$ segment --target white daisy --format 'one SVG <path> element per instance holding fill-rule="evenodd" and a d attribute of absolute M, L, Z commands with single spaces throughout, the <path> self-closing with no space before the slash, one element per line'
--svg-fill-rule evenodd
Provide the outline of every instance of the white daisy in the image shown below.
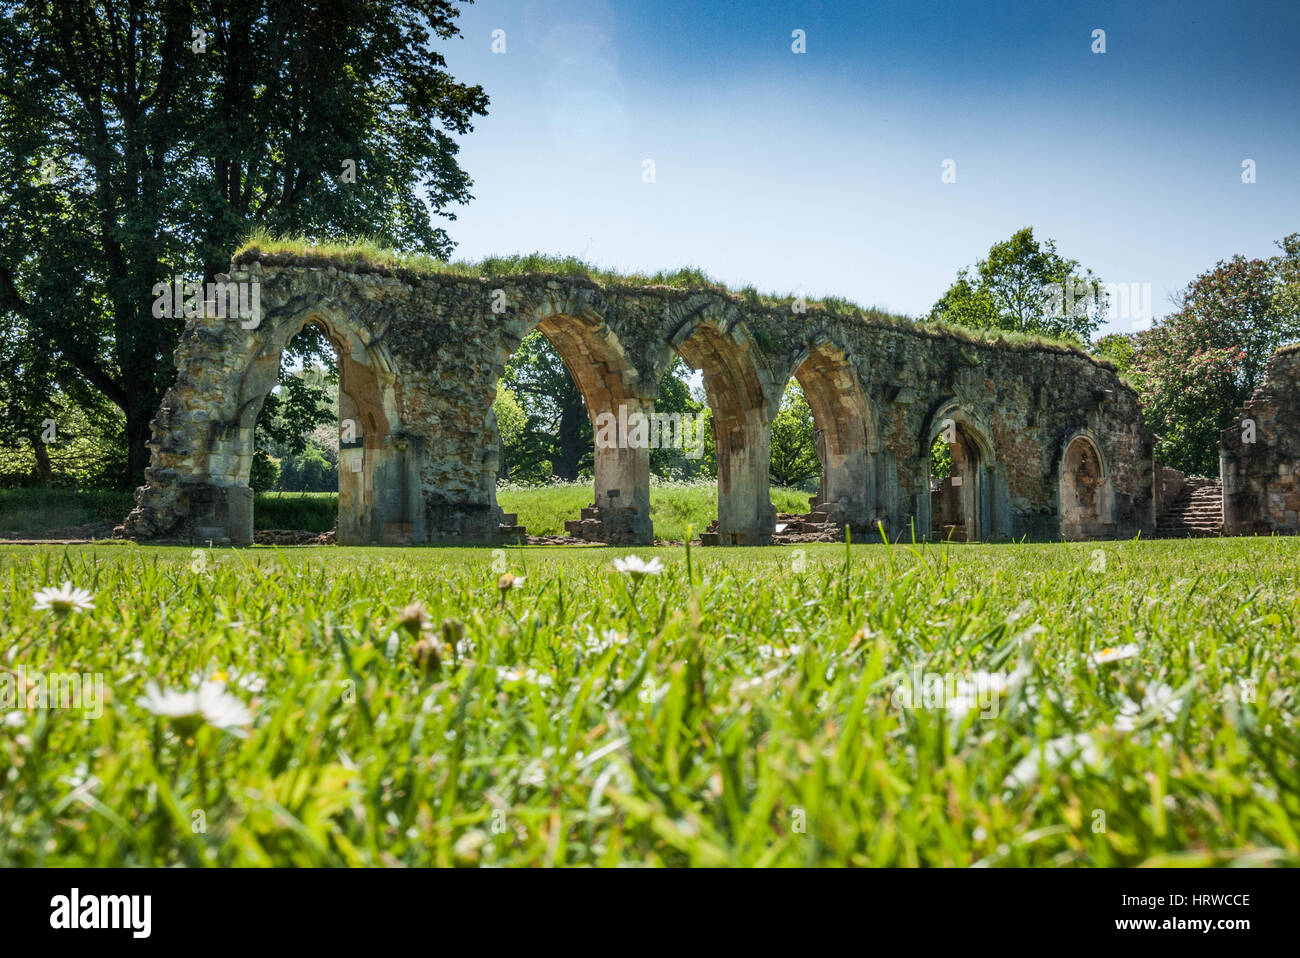
<path fill-rule="evenodd" d="M 519 669 L 501 667 L 497 669 L 499 678 L 505 683 L 525 682 L 542 687 L 547 687 L 553 685 L 553 679 L 549 676 L 539 672 L 533 668 Z"/>
<path fill-rule="evenodd" d="M 1090 663 L 1094 665 L 1103 665 L 1134 657 L 1139 654 L 1140 648 L 1136 642 L 1122 646 L 1106 648 L 1089 656 Z"/>
<path fill-rule="evenodd" d="M 61 618 L 74 611 L 88 611 L 94 608 L 92 594 L 86 590 L 73 588 L 71 581 L 64 581 L 61 587 L 57 589 L 51 587 L 36 591 L 34 609 L 39 611 L 50 610 Z"/>
<path fill-rule="evenodd" d="M 138 699 L 138 704 L 155 715 L 170 719 L 183 726 L 196 726 L 203 723 L 243 736 L 245 727 L 252 723 L 252 716 L 242 701 L 227 691 L 223 681 L 203 682 L 195 692 L 164 691 L 154 682 L 147 683 L 145 696 Z"/>
<path fill-rule="evenodd" d="M 1055 768 L 1064 762 L 1080 760 L 1086 765 L 1097 765 L 1102 755 L 1090 733 L 1077 733 L 1052 739 L 1043 744 L 1042 761 L 1049 768 Z M 1004 787 L 1009 789 L 1026 786 L 1036 781 L 1039 773 L 1039 749 L 1035 746 L 1027 756 L 1018 763 L 1004 781 Z"/>
<path fill-rule="evenodd" d="M 622 574 L 629 575 L 636 581 L 647 575 L 657 575 L 663 572 L 663 565 L 660 557 L 654 557 L 647 562 L 635 555 L 629 555 L 623 558 L 617 558 L 612 561 L 616 570 Z"/>
<path fill-rule="evenodd" d="M 1144 713 L 1152 714 L 1167 722 L 1173 722 L 1181 712 L 1182 698 L 1175 696 L 1173 688 L 1166 684 L 1156 683 L 1147 688 L 1140 704 L 1125 696 L 1121 696 L 1121 711 L 1114 724 L 1115 729 L 1122 731 L 1130 731 L 1137 727 L 1139 718 Z"/>

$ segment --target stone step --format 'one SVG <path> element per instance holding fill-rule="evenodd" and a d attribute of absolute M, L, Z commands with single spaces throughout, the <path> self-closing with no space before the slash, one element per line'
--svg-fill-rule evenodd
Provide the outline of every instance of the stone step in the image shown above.
<path fill-rule="evenodd" d="M 718 546 L 720 537 L 718 532 L 705 532 L 700 533 L 700 542 L 701 546 Z"/>
<path fill-rule="evenodd" d="M 503 513 L 499 521 L 501 525 L 516 525 L 518 521 L 518 516 L 514 513 Z"/>
<path fill-rule="evenodd" d="M 507 524 L 503 523 L 499 525 L 499 533 L 503 535 L 509 535 L 513 536 L 526 534 L 526 527 L 518 524 Z"/>
<path fill-rule="evenodd" d="M 597 520 L 601 518 L 601 510 L 596 507 L 583 507 L 580 512 L 580 520 Z"/>

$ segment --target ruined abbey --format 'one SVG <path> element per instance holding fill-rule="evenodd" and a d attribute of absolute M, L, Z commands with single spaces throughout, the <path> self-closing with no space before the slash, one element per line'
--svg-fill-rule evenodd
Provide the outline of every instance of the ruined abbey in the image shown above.
<path fill-rule="evenodd" d="M 1153 462 L 1153 437 L 1143 423 L 1137 397 L 1110 366 L 1062 345 L 984 340 L 948 330 L 808 308 L 806 312 L 759 304 L 718 290 L 601 285 L 586 278 L 528 275 L 484 278 L 343 265 L 330 259 L 250 252 L 237 257 L 225 282 L 258 284 L 261 308 L 257 323 L 201 316 L 190 319 L 175 357 L 177 377 L 154 424 L 151 467 L 120 533 L 136 539 L 242 545 L 252 542 L 254 423 L 277 378 L 284 346 L 309 322 L 323 328 L 340 358 L 340 442 L 339 544 L 499 543 L 518 539 L 523 530 L 495 502 L 500 447 L 492 405 L 504 365 L 527 333 L 537 327 L 557 349 L 583 396 L 593 423 L 651 417 L 660 381 L 676 355 L 701 372 L 712 417 L 718 472 L 717 544 L 771 543 L 777 521 L 768 493 L 769 429 L 789 377 L 796 376 L 814 413 L 823 475 L 814 509 L 861 540 L 880 536 L 976 540 L 1125 538 L 1156 533 L 1162 510 L 1187 484 Z M 1280 351 L 1251 407 L 1258 429 L 1245 446 L 1236 428 L 1224 435 L 1225 532 L 1295 530 L 1300 506 L 1300 440 L 1284 414 L 1300 400 L 1300 356 Z M 649 452 L 644 442 L 604 442 L 595 448 L 593 505 L 583 516 L 607 543 L 652 543 Z M 930 447 L 941 435 L 951 445 L 951 474 L 932 479 Z"/>

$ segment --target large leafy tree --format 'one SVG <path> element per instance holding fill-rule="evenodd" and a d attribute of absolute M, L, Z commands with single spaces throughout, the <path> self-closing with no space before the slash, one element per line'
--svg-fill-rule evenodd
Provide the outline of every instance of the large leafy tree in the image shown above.
<path fill-rule="evenodd" d="M 582 396 L 559 355 L 541 331 L 534 329 L 524 339 L 506 366 L 503 385 L 523 409 L 526 418 L 522 430 L 518 431 L 512 444 L 506 446 L 506 465 L 510 478 L 524 482 L 541 482 L 553 475 L 564 480 L 576 480 L 581 472 L 593 468 L 594 433 Z"/>
<path fill-rule="evenodd" d="M 13 364 L 8 349 L 47 350 L 49 374 L 67 390 L 88 387 L 123 410 L 128 448 L 126 481 L 138 482 L 148 458 L 149 424 L 174 373 L 170 362 L 183 319 L 153 316 L 152 287 L 176 274 L 207 281 L 225 268 L 241 237 L 254 227 L 317 236 L 372 236 L 386 244 L 446 256 L 452 244 L 430 213 L 452 219 L 449 206 L 469 199 L 470 178 L 458 166 L 453 135 L 466 132 L 488 103 L 481 88 L 456 82 L 432 43 L 457 35 L 452 0 L 307 0 L 117 0 L 0 0 L 0 307 L 21 321 L 23 343 L 5 345 L 4 366 L 40 377 L 33 362 Z M 10 390 L 39 406 L 40 383 Z"/>
<path fill-rule="evenodd" d="M 932 308 L 929 319 L 968 327 L 998 329 L 1087 342 L 1106 314 L 1108 303 L 1106 291 L 1090 270 L 1082 269 L 1078 261 L 1060 256 L 1052 239 L 1040 244 L 1030 227 L 1016 232 L 1009 240 L 992 245 L 987 257 L 978 261 L 973 268 L 960 269 L 957 279 Z"/>
<path fill-rule="evenodd" d="M 570 481 L 592 472 L 594 456 L 594 430 L 582 396 L 557 351 L 539 330 L 533 329 L 508 361 L 494 406 L 503 447 L 502 475 L 520 483 L 540 483 L 553 476 Z M 705 403 L 691 394 L 685 363 L 678 357 L 661 381 L 654 411 L 694 416 L 704 411 Z M 693 473 L 716 474 L 711 434 L 705 424 L 704 457 L 690 460 L 681 448 L 653 448 L 649 450 L 651 472 L 660 476 L 680 476 Z"/>
<path fill-rule="evenodd" d="M 1182 307 L 1137 336 L 1132 368 L 1141 393 L 1147 423 L 1160 438 L 1156 452 L 1159 460 L 1187 472 L 1206 476 L 1218 473 L 1217 438 L 1261 381 L 1265 364 L 1276 348 L 1300 337 L 1300 304 L 1291 298 L 1300 254 L 1300 233 L 1279 242 L 1284 254 L 1269 261 L 1236 256 L 1195 278 L 1182 296 Z"/>

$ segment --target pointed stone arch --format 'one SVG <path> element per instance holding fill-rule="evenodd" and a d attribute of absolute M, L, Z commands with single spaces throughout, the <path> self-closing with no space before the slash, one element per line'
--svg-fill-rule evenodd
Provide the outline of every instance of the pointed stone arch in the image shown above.
<path fill-rule="evenodd" d="M 251 349 L 236 391 L 235 414 L 228 422 L 215 424 L 209 447 L 207 474 L 210 485 L 227 488 L 227 500 L 247 500 L 248 508 L 233 515 L 225 525 L 234 545 L 252 542 L 252 492 L 249 487 L 256 421 L 266 398 L 278 380 L 283 351 L 296 334 L 309 324 L 319 327 L 334 348 L 339 370 L 340 424 L 352 423 L 340 440 L 338 538 L 339 544 L 409 543 L 422 533 L 422 512 L 410 439 L 400 434 L 395 386 L 398 372 L 385 345 L 372 343 L 370 332 L 336 304 L 323 300 L 305 308 L 273 311 L 259 326 L 250 342 Z"/>
<path fill-rule="evenodd" d="M 879 449 L 879 439 L 874 412 L 845 350 L 829 338 L 821 337 L 795 360 L 794 374 L 812 410 L 817 436 L 822 475 L 816 510 L 826 512 L 830 520 L 848 525 L 859 533 L 871 530 L 877 518 L 877 481 L 874 457 Z"/>
<path fill-rule="evenodd" d="M 916 513 L 919 520 L 918 532 L 928 538 L 947 538 L 954 530 L 961 529 L 957 537 L 964 541 L 976 541 L 1003 535 L 1001 511 L 997 508 L 1000 478 L 992 430 L 982 415 L 954 397 L 940 401 L 928 418 L 922 434 L 919 452 L 923 462 L 922 474 L 927 478 L 925 488 L 919 491 Z M 950 437 L 953 460 L 952 473 L 937 489 L 930 479 L 930 449 L 940 436 Z"/>
<path fill-rule="evenodd" d="M 673 345 L 689 366 L 702 372 L 707 401 L 710 408 L 718 473 L 718 543 L 725 545 L 769 544 L 774 533 L 776 513 L 769 496 L 770 422 L 779 407 L 780 393 L 773 388 L 771 377 L 755 360 L 761 349 L 743 323 L 736 321 L 728 323 L 722 315 L 710 314 L 684 324 L 671 339 Z"/>
<path fill-rule="evenodd" d="M 506 363 L 526 334 L 536 328 L 554 348 L 582 397 L 596 440 L 593 458 L 594 510 L 602 541 L 635 544 L 652 544 L 654 540 L 650 509 L 649 445 L 639 444 L 626 425 L 636 417 L 653 415 L 654 392 L 647 393 L 648 379 L 630 358 L 618 334 L 590 304 L 546 301 L 536 305 L 525 304 L 498 359 L 498 380 Z M 489 408 L 492 435 L 499 445 L 494 415 Z M 617 424 L 610 442 L 610 431 L 598 427 L 611 421 Z"/>

